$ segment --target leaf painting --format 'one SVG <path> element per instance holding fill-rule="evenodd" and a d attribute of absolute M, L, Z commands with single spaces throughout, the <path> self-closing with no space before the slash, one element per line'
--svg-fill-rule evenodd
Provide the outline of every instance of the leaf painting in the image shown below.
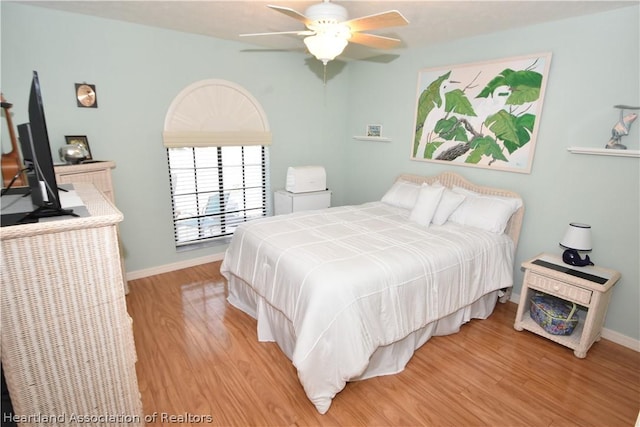
<path fill-rule="evenodd" d="M 418 92 L 416 103 L 415 127 L 411 158 L 415 160 L 436 161 L 529 173 L 533 157 L 535 138 L 540 119 L 544 92 L 550 64 L 551 54 L 542 54 L 496 61 L 424 70 L 419 73 Z"/>

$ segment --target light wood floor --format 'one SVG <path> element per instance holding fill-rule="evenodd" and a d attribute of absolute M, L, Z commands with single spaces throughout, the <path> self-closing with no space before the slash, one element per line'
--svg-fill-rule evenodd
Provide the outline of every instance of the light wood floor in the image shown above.
<path fill-rule="evenodd" d="M 137 369 L 145 413 L 151 418 L 157 412 L 158 425 L 164 416 L 166 425 L 179 425 L 170 423 L 168 417 L 175 416 L 178 421 L 191 417 L 192 425 L 203 425 L 196 416 L 210 417 L 211 425 L 240 426 L 325 426 L 418 426 L 633 426 L 640 410 L 640 354 L 604 339 L 594 345 L 585 359 L 577 359 L 571 350 L 525 331 L 517 332 L 512 328 L 516 307 L 513 303 L 499 304 L 490 319 L 470 322 L 456 335 L 433 338 L 416 353 L 402 373 L 350 383 L 336 397 L 327 414 L 320 415 L 306 397 L 292 365 L 275 344 L 257 342 L 255 321 L 226 302 L 226 283 L 219 273 L 219 263 L 212 263 L 130 282 L 127 302 L 132 318 L 138 358 Z"/>

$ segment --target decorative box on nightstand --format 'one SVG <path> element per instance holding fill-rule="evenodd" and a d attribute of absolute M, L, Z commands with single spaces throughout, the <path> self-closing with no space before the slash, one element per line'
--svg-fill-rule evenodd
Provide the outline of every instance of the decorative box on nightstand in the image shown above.
<path fill-rule="evenodd" d="M 322 209 L 330 207 L 331 201 L 331 191 L 329 190 L 301 193 L 294 193 L 283 190 L 279 190 L 274 193 L 274 211 L 275 215 L 279 215 L 308 210 Z"/>
<path fill-rule="evenodd" d="M 605 318 L 613 287 L 620 278 L 620 272 L 599 267 L 575 267 L 565 264 L 559 256 L 548 254 L 541 254 L 522 264 L 525 273 L 514 328 L 520 332 L 524 329 L 542 336 L 572 349 L 576 357 L 584 358 L 591 345 L 600 339 Z M 571 335 L 553 335 L 547 332 L 531 318 L 529 312 L 531 301 L 531 297 L 536 291 L 551 295 L 576 304 L 582 308 L 578 325 Z"/>

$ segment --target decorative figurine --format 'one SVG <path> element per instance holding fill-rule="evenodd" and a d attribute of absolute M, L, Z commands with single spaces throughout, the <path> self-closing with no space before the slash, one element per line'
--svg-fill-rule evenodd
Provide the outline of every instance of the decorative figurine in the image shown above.
<path fill-rule="evenodd" d="M 566 249 L 563 254 L 563 260 L 566 264 L 576 266 L 591 266 L 595 264 L 590 260 L 589 255 L 585 255 L 583 260 L 577 250 L 571 249 Z"/>
<path fill-rule="evenodd" d="M 631 125 L 636 119 L 639 116 L 635 113 L 630 113 L 625 116 L 624 113 L 624 109 L 638 110 L 640 107 L 633 107 L 625 105 L 615 105 L 614 108 L 620 109 L 620 118 L 619 120 L 612 129 L 612 134 L 611 138 L 606 145 L 605 148 L 610 149 L 627 149 L 627 147 L 619 142 L 623 136 L 628 135 Z"/>

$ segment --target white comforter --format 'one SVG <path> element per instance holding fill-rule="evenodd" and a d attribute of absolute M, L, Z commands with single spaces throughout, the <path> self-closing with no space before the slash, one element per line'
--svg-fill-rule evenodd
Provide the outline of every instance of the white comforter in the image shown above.
<path fill-rule="evenodd" d="M 273 319 L 273 323 L 285 324 L 294 340 L 282 349 L 292 361 L 307 395 L 321 414 L 327 411 L 333 398 L 349 380 L 360 377 L 367 367 L 371 356 L 377 348 L 400 340 L 417 330 L 470 304 L 491 291 L 512 286 L 514 245 L 510 237 L 450 223 L 426 228 L 408 220 L 409 211 L 389 206 L 380 201 L 362 205 L 342 207 L 271 217 L 246 223 L 237 229 L 223 261 L 221 272 L 229 280 L 233 275 L 247 283 L 272 311 L 284 317 L 284 322 Z M 243 308 L 243 303 L 230 296 L 230 303 Z"/>

